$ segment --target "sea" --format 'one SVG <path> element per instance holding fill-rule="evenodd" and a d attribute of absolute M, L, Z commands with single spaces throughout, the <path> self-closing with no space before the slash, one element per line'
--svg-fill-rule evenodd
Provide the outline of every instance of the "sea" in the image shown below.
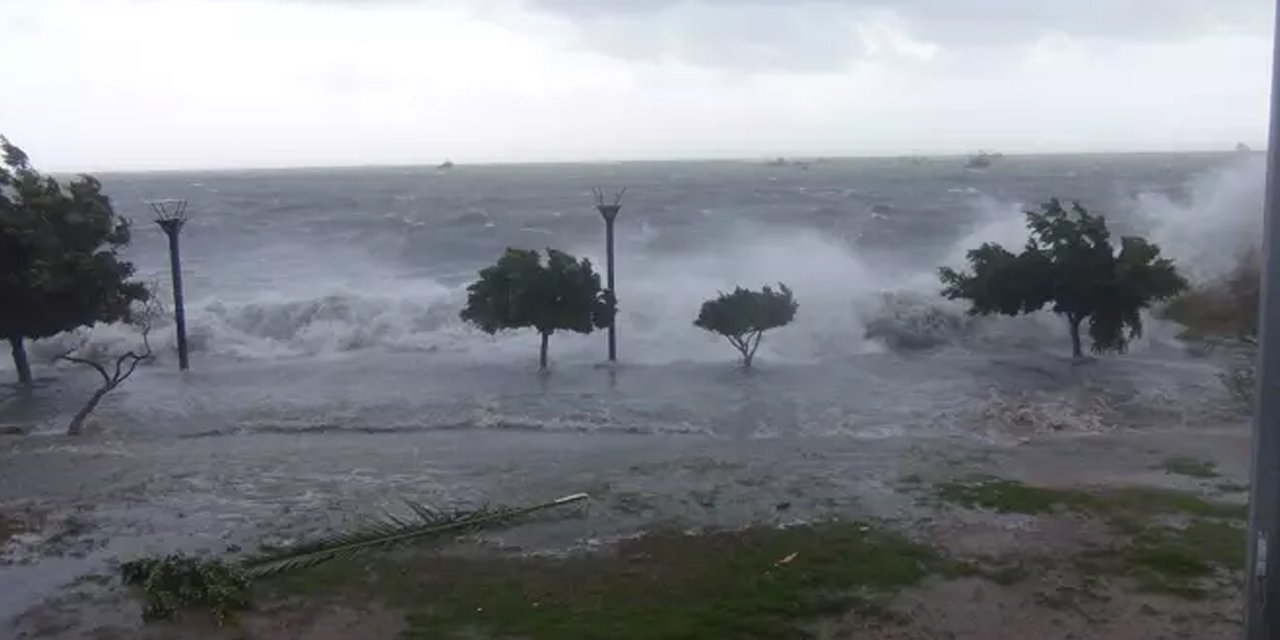
<path fill-rule="evenodd" d="M 1260 232 L 1265 163 L 1259 153 L 1009 156 L 980 171 L 956 157 L 816 160 L 779 166 L 759 161 L 652 162 L 165 172 L 99 175 L 118 212 L 134 221 L 128 256 L 171 308 L 167 245 L 145 200 L 185 198 L 190 220 L 180 236 L 192 370 L 178 372 L 172 322 L 162 321 L 152 334 L 158 357 L 107 398 L 96 414 L 98 430 L 126 440 L 265 433 L 485 431 L 492 432 L 622 433 L 656 437 L 678 433 L 743 438 L 828 436 L 874 438 L 970 429 L 996 406 L 1030 403 L 1049 422 L 1107 422 L 1064 399 L 1077 390 L 1106 389 L 1108 406 L 1134 408 L 1129 423 L 1218 411 L 1221 399 L 1212 364 L 1176 340 L 1177 328 L 1153 317 L 1129 353 L 1073 368 L 1064 321 L 1047 312 L 1023 318 L 972 318 L 962 304 L 941 299 L 937 268 L 962 265 L 966 251 L 990 240 L 1018 247 L 1026 240 L 1023 212 L 1051 198 L 1074 200 L 1107 217 L 1117 235 L 1135 233 L 1150 237 L 1196 281 L 1223 275 Z M 625 188 L 617 223 L 618 363 L 607 364 L 605 333 L 554 335 L 549 373 L 537 372 L 537 335 L 527 330 L 488 336 L 458 320 L 467 285 L 508 247 L 566 250 L 604 267 L 604 223 L 594 207 L 594 188 L 610 196 Z M 86 340 L 103 355 L 138 341 L 129 328 L 102 326 L 32 344 L 38 385 L 29 393 L 7 384 L 13 373 L 7 358 L 0 365 L 0 421 L 36 432 L 58 432 L 97 380 L 88 369 L 50 362 L 71 340 Z M 777 283 L 793 288 L 800 307 L 794 324 L 766 334 L 754 372 L 743 372 L 730 345 L 692 325 L 700 304 L 722 290 Z"/>

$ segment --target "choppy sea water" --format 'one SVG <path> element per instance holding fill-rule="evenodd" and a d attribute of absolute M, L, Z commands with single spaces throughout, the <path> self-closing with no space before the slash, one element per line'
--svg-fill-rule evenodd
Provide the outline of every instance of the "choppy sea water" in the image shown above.
<path fill-rule="evenodd" d="M 937 266 L 960 264 L 965 250 L 987 240 L 1022 243 L 1022 210 L 1053 196 L 1077 200 L 1108 215 L 1118 231 L 1148 234 L 1197 277 L 1221 273 L 1259 226 L 1264 167 L 1260 156 L 1202 154 L 1013 157 L 976 172 L 956 158 L 836 160 L 782 168 L 747 162 L 716 162 L 335 169 L 102 175 L 118 210 L 137 222 L 131 253 L 143 275 L 169 296 L 163 237 L 149 221 L 144 198 L 188 198 L 191 221 L 182 236 L 194 370 L 185 376 L 175 372 L 171 327 L 161 327 L 156 337 L 169 348 L 101 407 L 98 422 L 119 435 L 162 438 L 228 433 L 475 429 L 878 437 L 928 429 L 958 429 L 995 402 L 1062 388 L 1064 381 L 1107 386 L 1115 404 L 1174 397 L 1195 411 L 1212 367 L 1186 353 L 1157 320 L 1126 358 L 1109 358 L 1083 373 L 1064 365 L 1065 331 L 1055 317 L 972 319 L 938 296 Z M 628 188 L 618 224 L 619 368 L 604 370 L 604 335 L 559 334 L 552 339 L 553 375 L 535 376 L 537 337 L 526 332 L 487 337 L 457 320 L 466 284 L 507 246 L 563 249 L 601 261 L 603 224 L 592 206 L 591 188 Z M 766 337 L 754 376 L 735 370 L 731 348 L 691 326 L 699 303 L 723 288 L 788 283 L 801 303 L 796 323 Z M 57 338 L 32 348 L 42 382 L 34 395 L 0 390 L 6 421 L 56 429 L 92 379 L 91 372 L 40 362 L 63 343 Z M 116 328 L 97 328 L 92 339 L 106 343 L 134 338 Z"/>

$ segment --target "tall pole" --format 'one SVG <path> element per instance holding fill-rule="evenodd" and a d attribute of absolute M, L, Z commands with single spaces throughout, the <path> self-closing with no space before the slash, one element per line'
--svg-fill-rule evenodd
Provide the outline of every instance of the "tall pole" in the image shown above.
<path fill-rule="evenodd" d="M 606 235 L 606 247 L 607 287 L 616 302 L 614 244 L 614 226 L 617 214 L 620 208 L 618 205 L 598 205 L 598 209 L 605 221 Z M 616 316 L 610 323 L 608 329 L 608 360 L 615 363 L 617 359 L 616 336 Z"/>
<path fill-rule="evenodd" d="M 607 287 L 616 304 L 614 245 L 614 225 L 620 209 L 620 203 L 626 189 L 622 189 L 617 192 L 611 204 L 605 202 L 604 194 L 601 189 L 596 188 L 592 190 L 595 197 L 597 210 L 605 221 L 606 241 L 606 251 Z M 616 315 L 608 327 L 608 360 L 615 363 L 617 359 Z"/>
<path fill-rule="evenodd" d="M 186 221 L 186 200 L 160 200 L 148 202 L 156 214 L 156 222 L 168 237 L 171 276 L 174 302 L 174 314 L 180 370 L 185 371 L 189 369 L 189 362 L 181 268 L 179 242 L 179 235 Z"/>
<path fill-rule="evenodd" d="M 1253 462 L 1251 483 L 1246 592 L 1246 640 L 1271 640 L 1280 637 L 1280 489 L 1280 3 L 1278 1 L 1273 50 L 1270 120 L 1263 242 L 1264 267 L 1262 273 L 1259 330 L 1257 409 L 1253 437 Z"/>
<path fill-rule="evenodd" d="M 180 262 L 179 237 L 180 225 L 162 225 L 168 237 L 170 258 L 171 274 L 175 313 L 176 335 L 180 370 L 185 371 L 189 369 L 189 363 L 182 281 Z"/>

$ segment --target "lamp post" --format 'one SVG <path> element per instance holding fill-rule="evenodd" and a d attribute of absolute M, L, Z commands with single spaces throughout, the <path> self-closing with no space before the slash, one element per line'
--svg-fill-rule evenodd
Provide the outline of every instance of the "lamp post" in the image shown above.
<path fill-rule="evenodd" d="M 1264 213 L 1263 256 L 1259 328 L 1260 345 L 1257 358 L 1256 414 L 1253 437 L 1253 462 L 1250 487 L 1250 516 L 1246 573 L 1246 613 L 1245 636 L 1247 640 L 1271 640 L 1280 636 L 1280 39 L 1274 43 L 1273 55 L 1267 176 Z M 1275 34 L 1280 38 L 1280 5 L 1277 9 Z"/>
<path fill-rule="evenodd" d="M 611 204 L 606 203 L 603 191 L 598 188 L 593 188 L 597 210 L 605 221 L 606 239 L 607 287 L 616 304 L 614 245 L 614 224 L 620 209 L 620 202 L 627 189 L 624 188 L 616 192 Z M 608 328 L 608 360 L 615 363 L 617 359 L 616 342 L 616 314 Z"/>
<path fill-rule="evenodd" d="M 180 260 L 179 235 L 186 221 L 187 201 L 182 199 L 167 199 L 147 201 L 155 213 L 155 221 L 168 238 L 177 344 L 180 370 L 185 371 L 189 369 L 188 351 Z"/>

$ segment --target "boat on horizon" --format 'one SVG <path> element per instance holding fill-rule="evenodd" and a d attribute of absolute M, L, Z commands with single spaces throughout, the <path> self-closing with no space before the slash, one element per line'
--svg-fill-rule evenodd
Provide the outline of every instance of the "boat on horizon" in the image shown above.
<path fill-rule="evenodd" d="M 446 170 L 454 168 L 455 164 L 450 160 L 446 160 L 436 167 L 441 170 Z"/>
<path fill-rule="evenodd" d="M 1003 154 L 999 153 L 984 151 L 979 151 L 976 155 L 970 156 L 966 165 L 965 169 L 985 169 L 990 167 L 994 162 L 1003 158 Z"/>

